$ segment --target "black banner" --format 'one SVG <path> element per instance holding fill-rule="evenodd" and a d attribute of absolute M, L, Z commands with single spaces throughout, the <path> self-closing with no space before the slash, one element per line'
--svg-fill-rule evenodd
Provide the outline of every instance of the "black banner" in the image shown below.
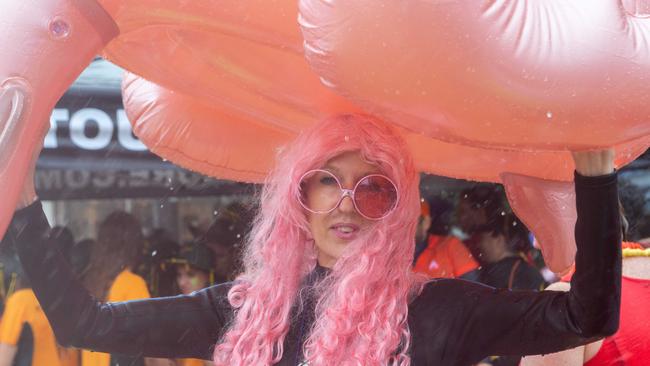
<path fill-rule="evenodd" d="M 37 192 L 42 199 L 49 200 L 99 198 L 141 198 L 243 194 L 251 194 L 255 186 L 210 178 L 180 168 L 151 153 L 133 134 L 119 95 L 109 94 L 90 96 L 68 93 L 57 104 L 51 115 L 49 132 L 44 142 L 44 148 L 38 160 L 35 180 Z"/>

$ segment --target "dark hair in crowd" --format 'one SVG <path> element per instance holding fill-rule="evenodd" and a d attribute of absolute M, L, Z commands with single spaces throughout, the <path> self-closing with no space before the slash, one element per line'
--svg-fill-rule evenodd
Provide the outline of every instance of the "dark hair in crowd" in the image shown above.
<path fill-rule="evenodd" d="M 134 216 L 122 211 L 115 211 L 104 220 L 99 227 L 96 244 L 92 251 L 89 265 L 90 269 L 84 277 L 83 281 L 89 291 L 98 299 L 106 299 L 109 289 L 117 275 L 126 268 L 134 266 L 144 244 L 141 226 L 139 222 Z"/>
<path fill-rule="evenodd" d="M 507 203 L 504 192 L 501 186 L 493 184 L 479 184 L 461 192 L 461 199 L 467 200 L 470 205 L 473 209 L 483 209 L 487 220 L 483 225 L 479 225 L 476 229 L 477 232 L 489 232 L 494 236 L 501 235 L 505 236 L 509 251 L 516 252 L 528 252 L 532 247 L 530 232 L 520 219 L 516 217 Z"/>
<path fill-rule="evenodd" d="M 491 232 L 493 236 L 502 235 L 508 235 L 505 231 L 507 215 L 509 211 L 505 199 L 505 195 L 501 186 L 493 184 L 477 184 L 472 187 L 463 190 L 460 195 L 460 199 L 466 201 L 472 209 L 479 210 L 484 210 L 486 218 L 486 222 L 478 226 L 475 231 L 480 232 Z"/>
<path fill-rule="evenodd" d="M 506 215 L 505 224 L 505 228 L 508 247 L 512 252 L 519 253 L 517 252 L 527 253 L 532 247 L 530 232 L 520 219 L 519 219 L 512 213 Z"/>
<path fill-rule="evenodd" d="M 238 202 L 234 202 L 227 206 L 223 209 L 219 210 L 216 218 L 205 233 L 199 236 L 198 241 L 204 244 L 208 243 L 212 243 L 228 247 L 236 247 L 243 243 L 250 229 L 252 218 L 250 210 Z"/>
<path fill-rule="evenodd" d="M 431 224 L 428 230 L 429 234 L 441 236 L 445 236 L 449 235 L 454 209 L 453 204 L 449 201 L 440 197 L 433 197 L 427 200 L 430 212 Z"/>

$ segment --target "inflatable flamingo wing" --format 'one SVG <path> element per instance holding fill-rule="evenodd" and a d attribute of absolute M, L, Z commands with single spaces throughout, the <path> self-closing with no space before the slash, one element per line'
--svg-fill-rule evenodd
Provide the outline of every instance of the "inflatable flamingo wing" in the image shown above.
<path fill-rule="evenodd" d="M 387 0 L 344 1 L 300 0 L 300 21 L 305 39 L 306 57 L 326 85 L 384 118 L 411 130 L 424 133 L 437 139 L 474 146 L 538 151 L 577 150 L 615 146 L 646 137 L 650 132 L 650 19 L 630 14 L 619 0 L 528 1 L 524 0 L 487 1 L 465 0 L 416 0 L 405 3 Z"/>
<path fill-rule="evenodd" d="M 154 84 L 132 74 L 127 74 L 124 80 L 124 103 L 136 135 L 156 154 L 173 161 L 177 164 L 188 167 L 208 175 L 228 179 L 253 182 L 262 182 L 268 171 L 272 166 L 278 147 L 288 143 L 295 135 L 295 131 L 257 122 L 254 118 L 239 115 L 217 104 L 210 104 Z"/>

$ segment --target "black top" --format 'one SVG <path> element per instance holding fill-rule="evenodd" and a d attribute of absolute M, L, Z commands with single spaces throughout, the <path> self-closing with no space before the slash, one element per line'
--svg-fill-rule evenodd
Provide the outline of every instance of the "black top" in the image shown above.
<path fill-rule="evenodd" d="M 412 365 L 470 365 L 489 355 L 528 354 L 550 353 L 588 343 L 614 333 L 618 326 L 621 278 L 620 227 L 617 197 L 616 174 L 592 178 L 576 176 L 577 209 L 576 238 L 577 242 L 576 269 L 570 292 L 541 292 L 500 290 L 463 280 L 441 279 L 428 282 L 421 293 L 409 306 L 408 322 L 412 337 Z M 9 230 L 10 239 L 14 241 L 26 272 L 60 343 L 104 352 L 167 358 L 211 358 L 213 347 L 234 312 L 226 299 L 230 284 L 217 285 L 197 292 L 191 295 L 103 304 L 93 299 L 69 269 L 60 253 L 44 239 L 49 227 L 38 202 L 16 213 Z M 301 348 L 313 318 L 313 306 L 306 306 L 304 312 L 291 324 L 280 365 L 297 365 L 301 360 Z"/>
<path fill-rule="evenodd" d="M 478 282 L 497 288 L 509 288 L 515 290 L 542 290 L 545 284 L 544 279 L 536 268 L 527 263 L 524 259 L 519 256 L 513 256 L 504 258 L 496 262 L 483 265 L 478 272 Z"/>

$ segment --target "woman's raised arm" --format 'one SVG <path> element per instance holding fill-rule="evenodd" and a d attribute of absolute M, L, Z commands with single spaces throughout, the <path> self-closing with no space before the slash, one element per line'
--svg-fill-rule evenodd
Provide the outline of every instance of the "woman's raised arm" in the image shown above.
<path fill-rule="evenodd" d="M 49 225 L 38 200 L 17 211 L 7 233 L 9 241 L 15 245 L 22 264 L 37 297 L 52 326 L 58 341 L 63 345 L 125 355 L 168 358 L 212 358 L 212 348 L 220 336 L 232 313 L 226 296 L 231 284 L 214 286 L 187 296 L 181 296 L 131 301 L 119 303 L 101 303 L 94 299 L 75 276 L 56 247 L 48 239 Z"/>
<path fill-rule="evenodd" d="M 459 364 L 473 364 L 489 355 L 524 355 L 550 353 L 590 343 L 614 333 L 618 329 L 621 285 L 621 235 L 616 176 L 613 170 L 613 152 L 607 151 L 575 154 L 576 168 L 576 203 L 578 216 L 575 231 L 577 245 L 576 268 L 570 292 L 546 291 L 542 292 L 501 290 L 466 281 L 452 280 L 439 280 L 428 283 L 408 315 L 427 320 L 413 323 L 417 326 L 412 332 L 421 335 L 427 342 L 415 342 L 414 347 L 445 347 L 445 355 Z M 447 338 L 440 338 L 438 334 L 447 334 Z M 448 327 L 441 329 L 445 324 L 454 324 Z"/>

